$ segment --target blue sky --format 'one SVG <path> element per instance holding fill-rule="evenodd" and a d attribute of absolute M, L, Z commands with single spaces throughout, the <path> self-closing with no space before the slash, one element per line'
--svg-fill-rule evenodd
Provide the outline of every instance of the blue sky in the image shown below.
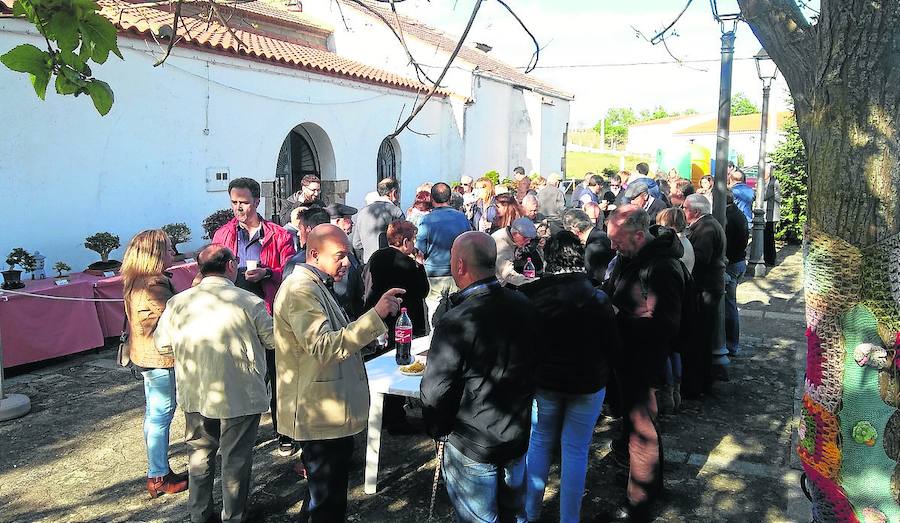
<path fill-rule="evenodd" d="M 661 105 L 670 110 L 694 109 L 701 112 L 716 112 L 719 82 L 720 31 L 706 0 L 695 0 L 675 27 L 675 33 L 666 40 L 674 56 L 682 60 L 714 60 L 706 63 L 608 66 L 646 62 L 675 62 L 662 45 L 654 46 L 636 34 L 635 28 L 649 37 L 673 20 L 687 0 L 507 0 L 543 46 L 539 67 L 532 74 L 575 94 L 576 100 L 571 109 L 571 125 L 575 128 L 593 125 L 608 107 L 625 106 L 641 109 Z M 534 50 L 529 38 L 500 4 L 492 0 L 485 0 L 467 43 L 482 42 L 493 46 L 491 54 L 513 65 L 525 66 Z M 407 0 L 397 5 L 399 11 L 455 35 L 462 32 L 475 0 Z M 761 102 L 761 85 L 752 60 L 737 60 L 734 67 L 733 90 L 743 92 L 757 103 Z M 742 23 L 738 27 L 735 49 L 735 58 L 751 58 L 761 47 L 747 25 Z M 787 88 L 780 81 L 773 90 L 774 108 L 785 108 Z M 722 0 L 718 2 L 720 12 L 736 10 L 736 0 Z M 588 65 L 607 64 L 603 67 L 553 67 Z"/>

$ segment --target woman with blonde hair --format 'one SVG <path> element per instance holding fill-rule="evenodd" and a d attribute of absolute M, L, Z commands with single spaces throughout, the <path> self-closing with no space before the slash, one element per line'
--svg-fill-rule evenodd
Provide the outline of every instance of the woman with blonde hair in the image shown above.
<path fill-rule="evenodd" d="M 473 192 L 476 199 L 473 209 L 472 225 L 474 229 L 483 232 L 487 232 L 491 227 L 491 223 L 496 215 L 496 206 L 494 203 L 494 192 L 495 188 L 493 183 L 489 178 L 483 177 L 475 181 Z"/>
<path fill-rule="evenodd" d="M 125 307 L 128 337 L 126 344 L 126 353 L 132 364 L 143 376 L 146 405 L 143 428 L 148 460 L 148 469 L 147 489 L 152 499 L 163 493 L 172 494 L 184 491 L 188 488 L 187 474 L 174 474 L 168 463 L 169 433 L 176 406 L 174 359 L 173 354 L 159 352 L 152 336 L 168 301 L 176 292 L 169 278 L 163 271 L 173 262 L 174 249 L 165 231 L 156 229 L 141 231 L 130 241 L 123 258 L 121 271 L 123 278 Z"/>

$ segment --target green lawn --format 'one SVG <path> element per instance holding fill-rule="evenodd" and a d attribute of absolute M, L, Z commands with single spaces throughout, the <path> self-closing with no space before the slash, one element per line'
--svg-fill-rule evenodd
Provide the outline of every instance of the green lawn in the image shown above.
<path fill-rule="evenodd" d="M 620 164 L 620 155 L 613 153 L 601 153 L 578 152 L 568 151 L 566 157 L 566 178 L 582 179 L 585 172 L 593 172 L 600 174 L 604 168 L 610 168 L 618 171 Z M 651 157 L 647 155 L 641 155 L 625 154 L 625 169 L 630 171 L 634 170 L 636 164 L 640 162 L 651 163 Z"/>

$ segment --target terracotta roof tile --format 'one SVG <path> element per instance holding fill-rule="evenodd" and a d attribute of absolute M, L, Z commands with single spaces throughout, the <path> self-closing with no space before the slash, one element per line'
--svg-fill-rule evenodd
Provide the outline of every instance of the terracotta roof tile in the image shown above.
<path fill-rule="evenodd" d="M 527 75 L 507 64 L 488 56 L 487 54 L 474 48 L 464 45 L 458 54 L 458 58 L 475 66 L 479 70 L 496 76 L 515 84 L 530 88 L 557 97 L 572 100 L 574 96 L 536 78 Z M 395 18 L 394 13 L 377 2 L 370 0 L 359 0 L 370 8 L 380 13 L 397 30 L 397 18 L 399 18 L 404 35 L 413 37 L 423 42 L 430 44 L 447 53 L 451 53 L 456 46 L 459 37 L 453 37 L 437 29 L 424 24 L 417 20 L 400 14 Z M 347 0 L 337 0 L 369 16 L 373 16 L 369 11 L 355 3 Z M 377 23 L 384 23 L 380 19 Z"/>
<path fill-rule="evenodd" d="M 428 91 L 429 87 L 417 81 L 345 58 L 330 52 L 279 39 L 272 36 L 236 29 L 232 31 L 217 21 L 207 22 L 198 18 L 184 17 L 179 24 L 178 35 L 183 38 L 176 45 L 206 49 L 247 58 L 270 62 L 308 71 L 349 78 L 358 81 L 419 92 Z M 172 5 L 159 8 L 136 5 L 122 0 L 98 0 L 102 14 L 114 22 L 121 33 L 150 38 L 156 37 L 163 43 L 168 42 L 159 35 L 170 33 L 173 19 Z M 0 0 L 0 13 L 11 14 L 13 0 Z M 445 90 L 438 90 L 436 96 L 447 96 L 452 93 Z M 261 12 L 275 8 L 255 6 Z M 293 17 L 295 13 L 284 11 L 284 16 Z M 268 13 L 275 17 L 282 17 L 282 13 Z M 241 4 L 245 10 L 249 4 Z"/>
<path fill-rule="evenodd" d="M 761 124 L 761 113 L 743 115 L 731 117 L 729 129 L 730 133 L 747 132 L 759 132 Z M 674 133 L 679 135 L 690 134 L 703 134 L 716 133 L 718 122 L 716 117 L 680 130 Z M 793 114 L 790 112 L 778 112 L 776 119 L 776 129 L 780 130 L 784 129 L 786 121 Z"/>

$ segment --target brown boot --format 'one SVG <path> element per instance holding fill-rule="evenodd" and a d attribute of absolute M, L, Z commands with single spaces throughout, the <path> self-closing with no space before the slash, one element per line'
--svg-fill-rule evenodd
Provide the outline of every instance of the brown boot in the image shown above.
<path fill-rule="evenodd" d="M 147 480 L 147 488 L 151 499 L 158 497 L 161 493 L 172 494 L 182 492 L 188 489 L 188 483 L 187 479 L 180 480 L 171 472 L 165 476 L 149 478 Z"/>

